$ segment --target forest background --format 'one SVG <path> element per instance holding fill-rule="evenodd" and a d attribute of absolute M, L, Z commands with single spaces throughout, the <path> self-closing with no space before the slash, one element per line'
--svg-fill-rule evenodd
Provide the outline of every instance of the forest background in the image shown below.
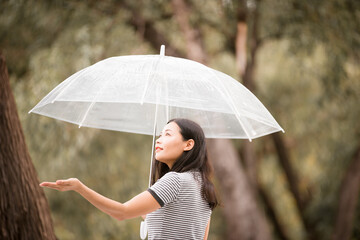
<path fill-rule="evenodd" d="M 238 0 L 206 0 L 139 1 L 121 0 L 86 1 L 6 0 L 0 2 L 0 49 L 6 61 L 10 81 L 28 150 L 40 181 L 77 177 L 89 187 L 110 198 L 124 202 L 146 189 L 151 151 L 151 136 L 84 128 L 27 112 L 58 84 L 75 72 L 105 58 L 122 55 L 143 54 L 158 54 L 161 44 L 166 44 L 166 55 L 189 58 L 203 63 L 237 79 L 252 91 L 269 110 L 285 131 L 250 141 L 244 140 L 208 141 L 215 171 L 214 178 L 223 206 L 215 210 L 212 216 L 209 239 L 360 239 L 360 101 L 360 51 L 360 2 L 352 0 Z M 119 222 L 100 212 L 75 193 L 44 190 L 50 209 L 54 233 L 60 240 L 83 239 L 138 239 L 140 218 Z M 6 192 L 5 187 L 0 190 L 2 203 L 14 200 L 13 195 Z M 20 183 L 6 181 L 9 173 L 2 168 L 1 181 L 21 187 Z M 2 167 L 11 160 L 4 157 L 6 148 L 0 148 Z M 10 212 L 1 203 L 1 212 L 4 216 Z M 12 138 L 1 129 L 1 139 Z"/>

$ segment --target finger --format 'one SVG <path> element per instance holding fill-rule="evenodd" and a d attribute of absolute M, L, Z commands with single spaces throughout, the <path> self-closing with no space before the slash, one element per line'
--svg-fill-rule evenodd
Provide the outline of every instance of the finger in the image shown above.
<path fill-rule="evenodd" d="M 57 180 L 56 183 L 58 185 L 64 186 L 68 186 L 71 185 L 70 181 L 68 180 Z"/>
<path fill-rule="evenodd" d="M 42 187 L 53 188 L 59 188 L 59 186 L 51 184 L 52 185 L 48 184 L 46 185 L 42 185 Z"/>
<path fill-rule="evenodd" d="M 63 186 L 59 186 L 58 184 L 50 182 L 48 182 L 43 184 L 40 186 L 45 187 L 57 190 L 62 190 Z"/>
<path fill-rule="evenodd" d="M 63 189 L 61 187 L 57 186 L 46 186 L 44 187 L 48 188 L 61 191 Z"/>
<path fill-rule="evenodd" d="M 57 184 L 54 182 L 43 182 L 39 184 L 39 185 L 43 187 L 43 186 L 47 186 L 45 187 L 55 185 Z"/>

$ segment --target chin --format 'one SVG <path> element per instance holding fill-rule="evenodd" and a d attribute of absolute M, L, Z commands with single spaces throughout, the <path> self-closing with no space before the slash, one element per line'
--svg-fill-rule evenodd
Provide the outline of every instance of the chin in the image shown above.
<path fill-rule="evenodd" d="M 167 165 L 167 161 L 163 159 L 155 157 L 155 160 L 159 162 L 163 163 Z"/>
<path fill-rule="evenodd" d="M 163 162 L 165 161 L 161 161 L 163 160 L 155 155 L 155 160 L 161 162 L 165 163 Z"/>
<path fill-rule="evenodd" d="M 160 159 L 158 159 L 156 158 L 155 160 L 162 163 L 166 163 L 166 162 Z"/>

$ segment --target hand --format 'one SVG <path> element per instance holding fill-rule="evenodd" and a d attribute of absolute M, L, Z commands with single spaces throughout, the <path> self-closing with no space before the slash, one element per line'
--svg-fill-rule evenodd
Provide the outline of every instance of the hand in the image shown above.
<path fill-rule="evenodd" d="M 39 184 L 39 186 L 44 187 L 46 187 L 60 191 L 71 191 L 69 190 L 77 191 L 81 188 L 82 184 L 77 178 L 70 178 L 66 180 L 58 180 L 55 182 L 43 182 Z"/>

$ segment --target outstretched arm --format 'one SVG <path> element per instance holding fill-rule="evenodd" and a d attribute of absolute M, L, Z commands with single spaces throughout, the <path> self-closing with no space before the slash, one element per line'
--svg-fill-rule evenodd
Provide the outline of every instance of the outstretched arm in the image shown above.
<path fill-rule="evenodd" d="M 155 199 L 149 192 L 145 191 L 136 196 L 130 200 L 123 204 L 105 197 L 94 191 L 86 186 L 76 178 L 71 178 L 66 180 L 59 180 L 55 182 L 44 182 L 40 184 L 40 186 L 58 190 L 61 191 L 67 191 L 72 190 L 77 192 L 87 200 L 93 205 L 105 213 L 119 220 L 123 220 L 140 216 L 145 215 L 158 209 L 160 206 L 158 202 Z"/>
<path fill-rule="evenodd" d="M 210 224 L 210 219 L 211 221 L 210 217 L 205 231 L 205 233 L 204 240 L 207 240 L 209 232 Z"/>

